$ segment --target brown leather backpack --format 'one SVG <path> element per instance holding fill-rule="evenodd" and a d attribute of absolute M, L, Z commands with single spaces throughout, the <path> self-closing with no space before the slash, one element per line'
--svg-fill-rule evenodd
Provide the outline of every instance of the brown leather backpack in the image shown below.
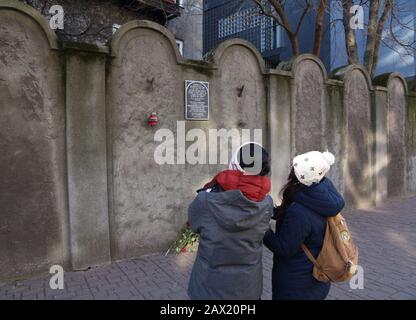
<path fill-rule="evenodd" d="M 358 249 L 353 242 L 345 220 L 341 214 L 336 215 L 338 216 L 328 218 L 323 245 L 322 249 L 317 258 L 315 259 L 304 243 L 301 247 L 311 262 L 314 264 L 313 275 L 318 281 L 325 282 L 341 282 L 350 280 L 355 273 L 356 273 L 358 261 Z"/>

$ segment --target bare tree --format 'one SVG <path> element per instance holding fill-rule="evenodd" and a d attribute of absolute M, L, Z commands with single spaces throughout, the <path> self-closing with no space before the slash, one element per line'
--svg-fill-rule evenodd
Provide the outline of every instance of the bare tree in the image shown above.
<path fill-rule="evenodd" d="M 253 0 L 260 9 L 261 13 L 267 16 L 272 17 L 277 24 L 283 27 L 290 41 L 293 55 L 297 56 L 301 53 L 299 47 L 299 41 L 298 36 L 304 21 L 307 15 L 312 15 L 315 19 L 315 26 L 313 47 L 312 47 L 310 52 L 319 57 L 321 50 L 324 31 L 324 27 L 323 23 L 325 16 L 325 14 L 329 12 L 329 0 L 295 0 L 290 2 L 290 6 L 301 10 L 301 13 L 295 25 L 292 26 L 289 21 L 286 11 L 288 10 L 289 3 L 284 0 Z"/>
<path fill-rule="evenodd" d="M 317 56 L 320 56 L 321 46 L 322 46 L 323 30 L 323 21 L 328 4 L 328 0 L 321 0 L 323 1 L 319 1 L 318 12 L 317 10 L 316 21 L 315 32 L 314 45 L 312 53 Z"/>
<path fill-rule="evenodd" d="M 337 1 L 342 18 L 332 19 L 328 28 L 332 28 L 341 21 L 345 38 L 345 46 L 349 64 L 360 63 L 360 54 L 357 39 L 356 30 L 351 22 L 355 19 L 357 13 L 353 10 L 354 5 L 359 5 L 364 9 L 368 10 L 368 19 L 364 23 L 366 31 L 365 49 L 362 58 L 364 66 L 373 78 L 379 62 L 380 49 L 382 44 L 396 52 L 401 56 L 414 55 L 416 50 L 415 39 L 408 39 L 400 33 L 406 30 L 413 34 L 415 27 L 414 19 L 405 21 L 409 11 L 403 2 L 392 0 L 341 0 Z M 291 43 L 292 51 L 295 56 L 300 54 L 298 34 L 306 15 L 311 15 L 315 20 L 314 42 L 310 52 L 319 57 L 322 45 L 324 29 L 323 21 L 326 14 L 331 14 L 329 6 L 331 2 L 327 0 L 297 0 L 291 1 L 291 5 L 295 4 L 302 12 L 295 26 L 291 25 L 287 16 L 288 2 L 283 0 L 252 0 L 257 4 L 262 14 L 273 18 L 276 23 L 283 27 Z"/>
<path fill-rule="evenodd" d="M 378 0 L 370 0 L 363 3 L 369 7 L 369 16 L 367 26 L 367 35 L 364 56 L 364 65 L 372 77 L 374 75 L 378 62 L 379 53 L 382 41 L 383 33 L 385 29 L 387 20 L 391 15 L 395 4 L 395 0 L 386 0 L 382 1 Z M 351 8 L 354 4 L 352 0 L 344 0 L 343 4 L 344 10 L 344 27 L 346 31 L 346 43 L 347 51 L 350 63 L 359 63 L 358 48 L 355 36 L 355 30 L 351 29 L 350 25 L 351 17 L 352 19 L 350 12 Z"/>
<path fill-rule="evenodd" d="M 363 0 L 359 3 L 369 11 L 368 20 L 365 25 L 366 29 L 366 37 L 363 61 L 364 66 L 373 78 L 379 62 L 380 49 L 383 44 L 390 49 L 398 54 L 401 59 L 415 55 L 416 51 L 415 40 L 414 36 L 410 39 L 406 39 L 407 34 L 414 34 L 415 28 L 414 17 L 409 19 L 408 10 L 408 3 L 394 0 Z M 355 30 L 350 30 L 350 38 L 346 39 L 346 45 L 349 61 L 351 63 L 359 63 L 358 47 L 356 41 L 350 41 L 355 38 Z M 352 18 L 348 15 L 354 3 L 348 0 L 343 0 L 344 12 L 344 21 Z"/>
<path fill-rule="evenodd" d="M 351 21 L 353 17 L 351 13 L 351 9 L 354 4 L 354 0 L 342 0 L 343 19 L 343 23 L 345 38 L 346 49 L 348 58 L 348 63 L 353 64 L 359 63 L 358 49 L 355 31 L 351 26 Z"/>

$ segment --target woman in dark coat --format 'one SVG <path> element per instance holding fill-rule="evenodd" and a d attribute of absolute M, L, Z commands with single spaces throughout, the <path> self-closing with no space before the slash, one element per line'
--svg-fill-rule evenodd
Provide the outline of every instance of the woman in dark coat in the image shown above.
<path fill-rule="evenodd" d="M 273 213 L 273 201 L 268 194 L 270 190 L 270 181 L 267 175 L 270 171 L 268 153 L 259 145 L 250 143 L 242 146 L 236 152 L 230 165 L 230 170 L 222 171 L 200 191 L 188 210 L 189 222 L 193 231 L 199 234 L 200 242 L 198 251 L 189 282 L 188 291 L 189 297 L 194 300 L 259 300 L 262 294 L 263 284 L 262 256 L 263 248 L 262 241 Z M 251 162 L 243 161 L 245 150 L 250 151 L 250 157 L 254 156 Z M 251 166 L 252 162 L 259 164 L 256 172 L 257 165 Z"/>
<path fill-rule="evenodd" d="M 273 263 L 272 282 L 273 300 L 322 300 L 326 298 L 330 289 L 330 284 L 317 281 L 312 275 L 313 265 L 302 250 L 300 245 L 305 244 L 316 258 L 321 250 L 325 233 L 327 217 L 335 216 L 342 210 L 345 204 L 343 199 L 329 179 L 324 176 L 334 162 L 334 156 L 329 153 L 311 152 L 294 158 L 293 168 L 290 174 L 288 184 L 282 189 L 283 199 L 281 206 L 277 208 L 275 216 L 276 220 L 276 232 L 268 230 L 264 238 L 264 245 L 274 253 Z"/>

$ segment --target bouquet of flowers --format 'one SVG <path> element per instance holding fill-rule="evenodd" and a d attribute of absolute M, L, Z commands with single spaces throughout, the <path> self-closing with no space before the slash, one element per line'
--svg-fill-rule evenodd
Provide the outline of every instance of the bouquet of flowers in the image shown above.
<path fill-rule="evenodd" d="M 193 233 L 188 224 L 187 226 L 181 233 L 179 237 L 171 246 L 168 250 L 165 255 L 169 254 L 172 250 L 177 254 L 189 252 L 196 252 L 198 248 L 199 242 L 199 238 L 197 234 Z"/>

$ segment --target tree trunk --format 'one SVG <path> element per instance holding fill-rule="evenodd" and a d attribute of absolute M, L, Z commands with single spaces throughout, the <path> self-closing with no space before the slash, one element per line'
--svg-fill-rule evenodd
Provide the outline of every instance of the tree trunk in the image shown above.
<path fill-rule="evenodd" d="M 319 57 L 320 55 L 321 48 L 322 44 L 323 30 L 323 20 L 328 0 L 321 0 L 319 6 L 316 20 L 315 35 L 313 51 L 313 54 Z"/>
<path fill-rule="evenodd" d="M 373 65 L 375 49 L 377 37 L 378 17 L 379 10 L 380 6 L 380 0 L 370 0 L 370 7 L 368 27 L 366 45 L 364 60 L 364 65 L 370 74 L 374 73 L 372 72 Z"/>
<path fill-rule="evenodd" d="M 350 26 L 351 16 L 350 10 L 353 5 L 353 0 L 343 0 L 342 7 L 343 5 L 343 20 L 345 35 L 345 41 L 346 49 L 348 57 L 348 62 L 351 64 L 355 64 L 359 63 L 358 51 L 355 32 Z"/>
<path fill-rule="evenodd" d="M 297 56 L 300 55 L 300 50 L 299 46 L 298 37 L 294 34 L 290 34 L 289 37 L 291 45 L 293 56 Z"/>
<path fill-rule="evenodd" d="M 384 8 L 383 13 L 378 23 L 375 42 L 372 62 L 371 71 L 370 73 L 371 77 L 374 77 L 378 63 L 381 44 L 383 31 L 388 17 L 389 17 L 393 9 L 394 5 L 394 0 L 386 0 L 386 2 Z"/>
<path fill-rule="evenodd" d="M 285 29 L 289 38 L 291 44 L 292 50 L 293 55 L 296 56 L 300 55 L 300 51 L 297 33 L 292 31 L 292 29 L 288 18 L 285 12 L 285 10 L 283 4 L 278 0 L 269 0 L 275 10 L 281 21 L 280 25 Z"/>

